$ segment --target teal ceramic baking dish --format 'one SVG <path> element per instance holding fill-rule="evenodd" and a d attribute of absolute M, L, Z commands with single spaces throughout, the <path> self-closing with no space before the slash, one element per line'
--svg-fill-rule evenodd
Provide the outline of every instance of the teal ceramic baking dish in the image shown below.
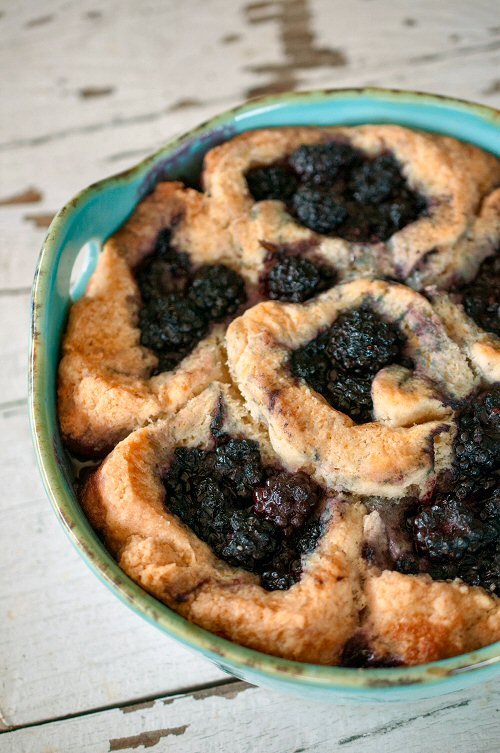
<path fill-rule="evenodd" d="M 130 170 L 97 183 L 78 194 L 54 218 L 41 252 L 33 286 L 30 361 L 30 416 L 37 459 L 47 494 L 59 519 L 75 548 L 94 572 L 122 601 L 159 629 L 207 657 L 228 672 L 249 682 L 308 698 L 336 701 L 380 701 L 417 699 L 454 691 L 500 674 L 500 643 L 454 658 L 416 667 L 385 669 L 351 669 L 303 664 L 272 657 L 234 644 L 193 625 L 142 590 L 121 571 L 88 524 L 75 496 L 72 467 L 61 443 L 56 410 L 56 378 L 61 336 L 71 301 L 81 294 L 95 265 L 102 241 L 116 230 L 159 179 L 195 180 L 206 150 L 239 133 L 256 128 L 290 125 L 328 125 L 374 123 L 395 123 L 446 134 L 469 141 L 500 156 L 500 112 L 471 103 L 421 93 L 375 89 L 353 89 L 284 94 L 258 99 L 218 116 L 167 144 L 164 148 Z M 75 279 L 75 261 L 85 245 L 86 261 Z"/>

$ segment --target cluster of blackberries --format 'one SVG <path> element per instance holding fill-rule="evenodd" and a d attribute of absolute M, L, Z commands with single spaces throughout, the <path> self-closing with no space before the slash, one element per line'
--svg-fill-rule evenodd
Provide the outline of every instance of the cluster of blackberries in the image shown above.
<path fill-rule="evenodd" d="M 376 312 L 366 306 L 340 315 L 331 327 L 313 340 L 293 352 L 291 359 L 291 366 L 294 376 L 304 379 L 311 387 L 322 395 L 335 408 L 349 415 L 358 423 L 372 421 L 371 383 L 374 375 L 382 368 L 390 364 L 403 362 L 402 352 L 405 344 L 402 335 L 396 326 L 383 320 Z"/>
<path fill-rule="evenodd" d="M 203 540 L 210 546 L 217 556 L 231 564 L 259 574 L 263 586 L 269 590 L 286 589 L 299 579 L 302 571 L 301 556 L 313 550 L 321 533 L 320 523 L 314 518 L 323 495 L 321 488 L 302 472 L 292 473 L 266 468 L 262 465 L 258 445 L 250 440 L 226 437 L 213 451 L 194 448 L 177 448 L 171 465 L 163 480 L 166 490 L 166 505 Z"/>
<path fill-rule="evenodd" d="M 491 389 L 477 396 L 475 400 L 461 411 L 457 420 L 457 433 L 454 446 L 455 456 L 455 464 L 457 475 L 469 478 L 478 478 L 500 467 L 500 387 L 496 386 Z"/>
<path fill-rule="evenodd" d="M 403 572 L 426 572 L 438 579 L 451 579 L 458 577 L 472 585 L 479 585 L 500 595 L 500 491 L 499 478 L 496 474 L 500 469 L 500 386 L 495 386 L 477 397 L 474 402 L 463 408 L 457 419 L 458 428 L 455 443 L 454 479 L 449 490 L 436 495 L 430 504 L 417 506 L 407 521 L 416 555 L 395 566 Z"/>
<path fill-rule="evenodd" d="M 404 226 L 414 221 L 426 211 L 426 201 L 408 186 L 397 161 L 391 154 L 385 153 L 372 158 L 342 141 L 332 141 L 325 144 L 299 146 L 286 161 L 252 169 L 247 174 L 247 183 L 251 194 L 256 200 L 275 199 L 283 201 L 289 210 L 302 224 L 318 233 L 338 236 L 354 242 L 374 242 L 385 241 Z"/>
<path fill-rule="evenodd" d="M 500 337 L 500 248 L 495 255 L 486 259 L 482 264 L 476 277 L 472 282 L 462 287 L 460 291 L 465 312 L 483 329 Z"/>
<path fill-rule="evenodd" d="M 264 295 L 271 299 L 284 302 L 301 303 L 326 290 L 334 284 L 336 279 L 335 271 L 328 266 L 297 255 L 288 255 L 284 253 L 278 253 L 272 257 L 270 270 L 264 278 Z"/>
<path fill-rule="evenodd" d="M 210 325 L 234 313 L 246 299 L 244 282 L 238 274 L 224 265 L 202 265 L 193 272 L 188 254 L 173 249 L 170 242 L 170 230 L 162 230 L 158 236 L 154 250 L 137 272 L 136 276 L 143 302 L 139 318 L 142 345 L 155 351 L 159 359 L 158 372 L 172 369 L 184 358 L 207 333 Z"/>

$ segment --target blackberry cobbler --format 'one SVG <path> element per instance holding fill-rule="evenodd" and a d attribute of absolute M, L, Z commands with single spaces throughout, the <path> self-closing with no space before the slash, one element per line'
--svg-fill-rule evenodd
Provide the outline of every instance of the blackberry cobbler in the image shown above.
<path fill-rule="evenodd" d="M 59 414 L 65 443 L 77 456 L 105 458 L 83 485 L 81 499 L 85 511 L 124 571 L 146 590 L 191 621 L 220 636 L 258 650 L 300 661 L 358 667 L 394 667 L 434 661 L 474 650 L 500 639 L 500 187 L 500 162 L 490 154 L 454 139 L 389 125 L 369 125 L 350 128 L 278 128 L 247 132 L 207 152 L 197 192 L 175 182 L 160 182 L 106 244 L 84 297 L 70 311 L 59 375 Z"/>

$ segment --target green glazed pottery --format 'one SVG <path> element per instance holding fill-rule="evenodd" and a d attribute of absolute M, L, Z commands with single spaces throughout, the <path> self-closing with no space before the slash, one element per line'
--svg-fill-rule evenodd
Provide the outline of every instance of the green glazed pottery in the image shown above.
<path fill-rule="evenodd" d="M 56 379 L 61 337 L 71 302 L 81 295 L 94 268 L 102 242 L 120 226 L 138 203 L 160 179 L 180 179 L 189 183 L 196 177 L 206 151 L 242 131 L 264 127 L 302 125 L 352 125 L 366 123 L 394 123 L 449 135 L 473 143 L 500 156 L 500 112 L 479 105 L 421 93 L 375 89 L 354 89 L 281 94 L 256 100 L 218 116 L 167 144 L 163 149 L 130 170 L 94 184 L 77 195 L 54 217 L 40 255 L 33 288 L 30 360 L 30 416 L 37 459 L 48 497 L 71 542 L 96 575 L 126 604 L 159 629 L 207 657 L 224 670 L 251 683 L 309 698 L 339 702 L 404 700 L 424 698 L 457 690 L 500 674 L 500 643 L 454 658 L 415 667 L 383 669 L 353 669 L 311 665 L 280 659 L 239 646 L 191 624 L 140 588 L 122 572 L 89 525 L 77 501 L 71 464 L 61 443 L 56 409 Z M 77 273 L 75 261 L 85 246 L 85 263 L 80 254 Z"/>

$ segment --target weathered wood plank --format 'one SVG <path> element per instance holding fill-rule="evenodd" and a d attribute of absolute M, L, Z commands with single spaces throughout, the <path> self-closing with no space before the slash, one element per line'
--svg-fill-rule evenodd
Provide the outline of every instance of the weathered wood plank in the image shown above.
<path fill-rule="evenodd" d="M 29 305 L 30 295 L 24 288 L 19 291 L 10 291 L 9 294 L 0 295 L 0 403 L 0 412 L 3 405 L 26 399 L 27 377 L 27 352 L 29 329 L 30 309 Z"/>
<path fill-rule="evenodd" d="M 371 706 L 341 706 L 313 703 L 286 697 L 241 683 L 237 683 L 174 698 L 164 698 L 132 708 L 117 709 L 0 735 L 0 751 L 21 750 L 25 753 L 67 753 L 107 753 L 111 751 L 127 752 L 152 748 L 158 753 L 181 750 L 190 753 L 232 750 L 256 753 L 280 753 L 284 751 L 326 753 L 381 753 L 419 753 L 426 751 L 445 753 L 474 750 L 478 753 L 493 753 L 498 737 L 498 683 L 485 685 L 479 693 L 472 691 L 418 703 Z"/>
<path fill-rule="evenodd" d="M 40 194 L 40 201 L 0 206 L 0 286 L 20 287 L 30 284 L 36 258 L 50 217 L 83 186 L 130 166 L 165 142 L 169 137 L 238 102 L 250 94 L 296 87 L 383 85 L 440 92 L 493 104 L 500 103 L 500 33 L 494 0 L 473 4 L 460 0 L 448 8 L 428 0 L 418 3 L 402 0 L 397 5 L 359 0 L 338 7 L 329 0 L 270 0 L 266 3 L 192 0 L 187 9 L 174 3 L 151 2 L 147 11 L 139 4 L 111 2 L 97 12 L 90 1 L 62 4 L 52 0 L 44 4 L 46 21 L 38 23 L 32 3 L 5 3 L 0 50 L 0 70 L 5 71 L 4 95 L 9 101 L 9 113 L 0 126 L 0 200 L 24 194 L 30 187 Z M 32 117 L 33 102 L 38 102 L 36 119 Z M 21 67 L 14 62 L 20 58 L 26 62 Z"/>
<path fill-rule="evenodd" d="M 0 711 L 5 725 L 22 724 L 110 705 L 220 680 L 226 676 L 209 663 L 192 654 L 135 615 L 113 597 L 86 567 L 70 545 L 56 519 L 42 489 L 35 466 L 25 405 L 11 407 L 0 420 L 0 487 L 3 491 L 3 501 L 0 511 L 0 609 L 2 628 L 0 632 Z"/>
<path fill-rule="evenodd" d="M 377 85 L 434 91 L 496 105 L 500 103 L 500 28 L 496 0 L 436 2 L 421 0 L 333 3 L 329 0 L 234 0 L 193 0 L 189 3 L 114 1 L 96 5 L 92 0 L 45 0 L 43 7 L 30 1 L 4 0 L 0 9 L 0 68 L 5 102 L 0 123 L 0 407 L 0 482 L 5 492 L 0 517 L 0 608 L 5 616 L 0 634 L 0 710 L 6 724 L 27 724 L 160 695 L 224 678 L 221 672 L 158 633 L 116 601 L 85 568 L 62 534 L 41 488 L 32 458 L 25 399 L 28 293 L 38 252 L 52 214 L 83 186 L 134 164 L 174 135 L 253 94 L 293 88 Z M 163 701 L 129 712 L 109 711 L 0 736 L 0 750 L 55 751 L 137 750 L 149 746 L 159 750 L 260 750 L 421 751 L 468 753 L 472 748 L 490 753 L 497 747 L 499 725 L 493 685 L 410 708 L 328 707 L 287 700 L 261 690 L 246 690 L 230 701 L 228 693 Z"/>

